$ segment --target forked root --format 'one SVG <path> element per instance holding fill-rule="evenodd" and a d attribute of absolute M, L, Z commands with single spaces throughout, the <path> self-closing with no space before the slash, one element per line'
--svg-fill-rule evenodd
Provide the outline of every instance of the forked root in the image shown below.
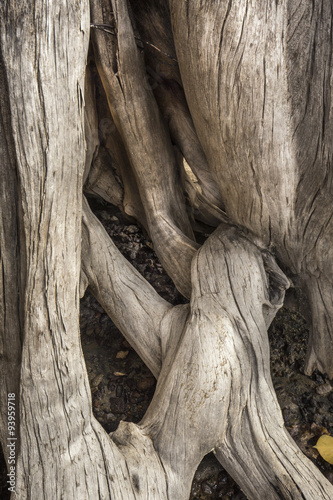
<path fill-rule="evenodd" d="M 286 431 L 271 379 L 267 327 L 282 304 L 288 281 L 271 256 L 261 250 L 234 229 L 225 231 L 220 228 L 211 235 L 192 262 L 192 292 L 189 317 L 181 333 L 177 347 L 169 350 L 164 360 L 155 395 L 146 415 L 140 425 L 152 438 L 167 474 L 169 499 L 188 499 L 193 475 L 203 456 L 213 449 L 217 457 L 251 499 L 331 499 L 333 494 L 333 487 L 301 452 Z"/>

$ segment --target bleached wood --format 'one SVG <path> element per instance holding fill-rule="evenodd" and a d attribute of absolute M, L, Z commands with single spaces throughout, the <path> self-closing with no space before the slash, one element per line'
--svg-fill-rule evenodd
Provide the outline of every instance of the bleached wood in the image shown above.
<path fill-rule="evenodd" d="M 176 55 L 172 33 L 170 15 L 168 3 L 162 0 L 136 0 L 128 2 L 132 7 L 131 13 L 134 25 L 143 41 L 143 46 L 145 50 L 145 62 L 147 75 L 146 82 L 151 88 L 162 116 L 169 129 L 171 140 L 181 152 L 196 175 L 207 204 L 219 207 L 222 203 L 221 196 L 196 133 L 183 90 Z"/>
<path fill-rule="evenodd" d="M 22 328 L 21 316 L 22 298 L 19 292 L 21 288 L 23 276 L 21 276 L 17 265 L 20 259 L 19 247 L 20 243 L 20 227 L 18 223 L 18 208 L 16 202 L 18 195 L 18 189 L 17 168 L 15 146 L 11 129 L 10 110 L 8 99 L 8 87 L 1 46 L 0 47 L 0 190 L 0 317 L 0 428 L 0 439 L 6 463 L 9 455 L 8 440 L 8 394 L 18 394 L 20 373 Z M 18 432 L 17 428 L 15 435 L 17 438 Z"/>
<path fill-rule="evenodd" d="M 162 462 L 168 485 L 168 498 L 181 500 L 188 498 L 194 472 L 205 454 L 213 450 L 225 468 L 232 474 L 251 499 L 257 499 L 258 495 L 273 499 L 284 498 L 329 499 L 333 492 L 333 488 L 317 469 L 299 450 L 286 431 L 270 377 L 267 329 L 276 312 L 283 305 L 284 291 L 290 284 L 268 252 L 259 249 L 233 228 L 228 230 L 223 225 L 207 241 L 192 263 L 192 293 L 191 304 L 172 308 L 163 306 L 157 315 L 155 327 L 160 342 L 155 345 L 163 364 L 154 398 L 143 420 L 139 426 L 144 435 L 150 436 Z M 142 282 L 139 302 L 129 294 L 126 283 L 114 289 L 118 273 L 111 270 L 106 278 L 113 290 L 112 297 L 98 291 L 95 283 L 99 281 L 99 289 L 103 291 L 102 281 L 107 267 L 93 252 L 90 259 L 97 278 L 91 283 L 97 297 L 116 323 L 120 321 L 120 327 L 130 342 L 142 342 L 140 330 L 146 319 L 138 312 L 147 297 L 155 311 L 159 311 L 153 291 Z M 112 265 L 116 265 L 128 283 L 134 283 L 135 273 L 111 243 L 102 226 L 99 231 L 93 226 L 100 223 L 91 214 L 89 218 L 90 233 L 97 238 L 89 244 Z M 123 316 L 122 307 L 127 307 L 130 302 L 134 317 L 138 317 L 137 325 L 121 324 Z M 146 359 L 147 363 L 157 376 L 161 367 Z M 111 436 L 118 442 L 118 433 L 123 436 L 124 431 L 122 427 Z M 132 434 L 127 428 L 126 439 L 121 438 L 124 447 Z M 104 240 L 110 252 L 103 251 Z M 155 350 L 153 340 L 149 349 Z"/>
<path fill-rule="evenodd" d="M 84 187 L 84 192 L 87 194 L 98 196 L 121 209 L 124 209 L 123 203 L 124 197 L 124 192 L 123 188 L 117 179 L 112 169 L 112 160 L 107 150 L 102 146 L 100 146 L 97 156 L 89 168 L 89 172 Z"/>
<path fill-rule="evenodd" d="M 161 118 L 151 90 L 144 85 L 145 73 L 136 45 L 125 2 L 112 1 L 113 16 L 110 11 L 110 6 L 107 1 L 99 5 L 99 1 L 92 1 L 92 19 L 95 24 L 108 24 L 115 23 L 117 34 L 117 40 L 110 39 L 110 35 L 100 30 L 94 30 L 92 34 L 97 65 L 108 98 L 110 109 L 125 146 L 137 180 L 142 201 L 144 206 L 150 233 L 157 253 L 162 263 L 180 291 L 186 296 L 190 296 L 190 266 L 193 255 L 198 247 L 193 238 L 193 233 L 186 212 L 184 199 L 177 183 L 177 167 L 170 139 Z M 136 126 L 140 122 L 140 129 Z"/>
<path fill-rule="evenodd" d="M 136 218 L 149 234 L 143 205 L 141 200 L 137 183 L 121 137 L 117 129 L 112 116 L 109 110 L 108 102 L 102 84 L 99 79 L 97 81 L 99 97 L 96 103 L 99 117 L 99 130 L 101 141 L 104 145 L 106 150 L 112 161 L 111 167 L 115 170 L 122 183 L 124 192 L 122 202 L 123 210 L 127 215 Z M 102 157 L 97 160 L 102 160 L 103 166 L 103 174 L 106 173 L 106 167 L 110 168 L 109 161 L 105 162 L 103 156 L 105 156 L 102 151 Z M 112 180 L 105 178 L 106 185 L 113 184 Z M 97 177 L 96 181 L 98 185 L 103 183 Z M 101 189 L 99 189 L 99 195 L 102 196 Z M 97 170 L 100 168 L 97 165 Z"/>
<path fill-rule="evenodd" d="M 88 176 L 93 159 L 97 157 L 100 143 L 98 125 L 98 118 L 96 106 L 96 100 L 95 93 L 96 91 L 92 72 L 89 65 L 87 65 L 85 74 L 84 103 L 84 118 L 86 150 L 86 154 L 85 167 L 83 177 L 83 183 L 84 185 Z"/>
<path fill-rule="evenodd" d="M 82 256 L 82 270 L 87 278 L 90 289 L 110 317 L 142 358 L 153 373 L 157 376 L 161 366 L 161 356 L 160 323 L 163 317 L 170 308 L 170 304 L 160 297 L 157 293 L 140 274 L 121 254 L 107 234 L 104 228 L 91 211 L 86 200 L 83 201 Z M 128 311 L 132 312 L 128 316 Z"/>
<path fill-rule="evenodd" d="M 157 82 L 156 88 L 154 92 L 158 105 L 169 128 L 172 141 L 177 146 L 197 177 L 201 189 L 207 203 L 218 206 L 222 205 L 222 199 L 202 148 L 197 136 L 186 102 L 182 89 L 176 81 L 163 81 Z"/>
<path fill-rule="evenodd" d="M 332 149 L 332 18 L 331 1 L 289 0 L 274 2 L 242 0 L 238 2 L 169 1 L 176 52 L 186 97 L 198 137 L 217 181 L 226 212 L 231 221 L 257 235 L 265 245 L 274 245 L 279 258 L 291 272 L 300 276 L 308 291 L 312 313 L 312 324 L 306 369 L 307 374 L 317 368 L 333 377 L 333 329 L 332 324 L 333 309 L 332 294 L 327 294 L 328 287 L 333 285 L 332 251 L 333 235 L 333 214 L 331 201 L 333 196 Z M 325 296 L 324 300 L 310 291 L 312 286 Z"/>
<path fill-rule="evenodd" d="M 306 241 L 299 269 L 292 245 L 286 242 L 279 254 L 298 269 L 310 290 L 313 310 L 323 328 L 331 316 L 330 262 L 322 252 L 331 242 L 330 170 L 323 150 L 314 194 L 307 184 L 306 168 L 298 184 L 292 140 L 280 123 L 291 124 L 285 97 L 296 77 L 286 80 L 288 57 L 280 45 L 287 18 L 296 30 L 313 19 L 320 24 L 330 13 L 327 1 L 314 5 L 311 19 L 304 0 L 293 10 L 291 3 L 240 2 L 237 10 L 232 2 L 222 2 L 217 13 L 214 4 L 191 2 L 170 2 L 178 58 L 194 125 L 213 174 L 217 176 L 223 197 L 238 196 L 239 206 L 233 217 L 234 200 L 229 199 L 226 210 L 233 221 L 246 227 L 245 233 L 222 224 L 197 253 L 177 180 L 177 167 L 168 133 L 150 90 L 140 84 L 144 76 L 125 2 L 112 1 L 118 36 L 107 43 L 97 33 L 95 49 L 114 117 L 127 153 L 135 174 L 154 241 L 179 288 L 192 297 L 190 304 L 170 307 L 122 257 L 84 200 L 82 213 L 82 178 L 87 174 L 98 144 L 92 85 L 86 88 L 87 117 L 84 129 L 84 78 L 90 21 L 87 2 L 71 3 L 39 0 L 32 5 L 0 3 L 1 24 L 1 132 L 0 145 L 2 153 L 0 207 L 11 211 L 7 219 L 1 213 L 1 354 L 5 362 L 0 371 L 6 389 L 17 388 L 20 364 L 19 453 L 17 459 L 17 497 L 24 500 L 53 499 L 179 500 L 188 498 L 191 482 L 198 463 L 211 449 L 251 498 L 328 499 L 333 497 L 333 487 L 298 449 L 285 430 L 270 378 L 267 328 L 283 300 L 288 281 L 264 246 L 289 235 L 294 219 L 298 186 L 304 211 L 314 210 L 298 233 Z M 92 415 L 90 390 L 80 343 L 78 317 L 79 295 L 88 286 L 158 378 L 157 390 L 141 425 L 125 422 L 109 437 Z M 219 45 L 218 65 L 232 48 L 242 79 L 231 65 L 229 73 L 211 71 L 212 93 L 199 94 L 190 80 L 195 50 L 184 57 L 179 22 L 188 40 L 193 36 L 201 55 Z M 315 29 L 309 46 L 318 51 L 318 71 L 309 88 L 309 109 L 316 109 L 323 72 L 323 54 L 327 54 L 328 30 Z M 326 368 L 330 354 L 321 354 L 328 339 L 329 326 L 320 343 L 314 342 L 308 366 Z M 293 91 L 294 138 L 300 129 L 297 84 Z M 326 135 L 330 126 L 325 113 L 319 142 L 327 147 Z M 291 179 L 280 179 L 279 161 L 287 163 Z M 251 128 L 248 96 L 254 100 L 252 116 L 263 120 Z M 265 104 L 259 103 L 262 81 L 257 80 L 263 69 Z M 243 37 L 252 35 L 254 45 L 242 46 Z M 0 426 L 2 444 L 7 438 L 3 419 Z M 323 216 L 321 230 L 312 225 L 319 215 Z M 278 204 L 272 209 L 274 188 L 278 195 Z M 94 138 L 85 149 L 84 135 Z M 264 194 L 268 177 L 274 184 Z M 253 157 L 254 161 L 249 179 L 248 162 Z M 237 60 L 239 48 L 245 48 L 241 60 Z M 234 76 L 234 92 L 227 85 Z M 226 95 L 232 104 L 227 115 Z M 240 82 L 250 85 L 243 93 Z M 200 112 L 208 130 L 200 124 Z M 328 68 L 324 80 L 327 90 Z M 280 61 L 279 73 L 273 73 Z M 207 70 L 212 62 L 207 56 Z"/>
<path fill-rule="evenodd" d="M 165 358 L 154 398 L 140 426 L 151 435 L 166 471 L 170 498 L 187 499 L 190 491 L 192 474 L 204 455 L 213 450 L 225 468 L 235 477 L 249 499 L 257 500 L 261 498 L 274 499 L 287 498 L 312 500 L 316 498 L 331 499 L 333 487 L 300 451 L 285 430 L 281 413 L 272 384 L 270 374 L 267 328 L 273 316 L 282 304 L 288 281 L 269 255 L 262 252 L 234 229 L 227 230 L 220 228 L 211 235 L 199 251 L 192 264 L 192 292 L 189 315 L 176 347 L 170 349 Z"/>
<path fill-rule="evenodd" d="M 9 321 L 13 315 L 8 302 L 13 300 L 14 311 L 18 303 L 11 286 L 21 286 L 20 293 L 26 304 L 19 309 L 22 316 L 22 356 L 20 376 L 20 391 L 16 391 L 17 411 L 16 416 L 20 439 L 17 443 L 16 498 L 33 500 L 110 499 L 167 499 L 164 471 L 149 438 L 133 428 L 126 442 L 128 462 L 121 450 L 121 444 L 115 444 L 92 416 L 90 389 L 79 337 L 78 308 L 78 291 L 81 260 L 81 215 L 82 179 L 85 161 L 83 98 L 84 73 L 89 36 L 89 10 L 86 2 L 69 6 L 50 1 L 46 10 L 42 2 L 35 4 L 33 9 L 21 4 L 11 8 L 1 38 L 1 47 L 4 54 L 10 111 L 3 115 L 5 124 L 11 123 L 14 142 L 6 131 L 1 146 L 5 146 L 6 160 L 0 172 L 13 181 L 6 194 L 9 204 L 17 203 L 17 212 L 13 209 L 14 227 L 10 228 L 5 224 L 4 233 L 9 239 L 8 247 L 1 247 L 5 264 L 4 297 Z M 18 331 L 9 332 L 5 323 L 5 331 L 1 331 L 5 357 L 10 361 L 20 360 L 21 352 L 17 339 Z M 16 260 L 17 255 L 7 256 L 7 248 L 16 243 L 15 224 L 20 224 L 20 238 L 21 262 L 18 269 L 24 281 L 18 281 L 8 271 Z M 68 44 L 48 44 L 49 36 L 55 33 Z M 5 388 L 15 390 L 16 375 L 11 385 L 6 379 Z M 2 443 L 8 438 L 5 429 L 0 426 Z M 15 182 L 15 153 L 17 157 L 18 186 Z M 150 454 L 146 461 L 140 460 L 145 451 Z M 13 340 L 9 343 L 4 334 L 13 334 Z M 7 376 L 17 367 L 14 363 Z M 137 471 L 145 477 L 138 480 Z M 39 19 L 38 25 L 34 23 L 35 16 Z M 2 209 L 5 200 L 2 195 Z"/>
<path fill-rule="evenodd" d="M 124 458 L 92 416 L 90 390 L 79 338 L 78 311 L 78 287 L 80 267 L 80 243 L 82 180 L 84 164 L 83 99 L 84 72 L 89 32 L 89 11 L 87 2 L 70 5 L 49 2 L 46 10 L 41 2 L 36 2 L 33 10 L 25 4 L 18 4 L 8 10 L 5 24 L 0 35 L 7 79 L 11 126 L 14 138 L 19 182 L 18 197 L 9 190 L 7 194 L 10 204 L 15 200 L 18 205 L 17 221 L 22 229 L 20 237 L 21 263 L 18 269 L 24 279 L 20 293 L 26 304 L 21 308 L 23 333 L 22 359 L 20 377 L 20 391 L 15 394 L 20 404 L 16 414 L 20 440 L 17 444 L 16 495 L 20 500 L 47 499 L 136 498 Z M 14 342 L 9 343 L 5 338 L 6 357 L 19 357 L 21 352 Z M 67 45 L 53 45 L 53 34 L 67 40 Z M 7 274 L 5 283 L 6 301 L 12 299 Z M 4 164 L 8 174 L 14 162 Z M 3 20 L 5 5 L 1 4 L 1 16 Z M 119 474 L 120 483 L 111 479 Z"/>

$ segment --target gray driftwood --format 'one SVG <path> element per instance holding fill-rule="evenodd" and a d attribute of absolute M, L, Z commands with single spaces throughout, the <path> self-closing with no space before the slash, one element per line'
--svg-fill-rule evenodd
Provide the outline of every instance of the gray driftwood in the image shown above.
<path fill-rule="evenodd" d="M 170 0 L 170 10 L 177 56 L 184 89 L 197 133 L 222 197 L 226 211 L 233 222 L 252 231 L 266 245 L 274 245 L 279 258 L 289 270 L 300 278 L 309 298 L 312 315 L 312 326 L 305 371 L 310 375 L 316 367 L 333 378 L 333 269 L 332 246 L 333 238 L 332 169 L 333 126 L 332 111 L 332 1 L 286 0 L 278 2 L 254 1 L 226 2 L 184 2 Z"/>
<path fill-rule="evenodd" d="M 0 246 L 1 401 L 0 436 L 5 453 L 7 440 L 6 393 L 17 393 L 17 426 L 16 499 L 187 500 L 195 471 L 203 456 L 212 450 L 250 499 L 333 499 L 333 487 L 300 451 L 286 431 L 270 377 L 267 328 L 281 306 L 290 283 L 275 261 L 275 254 L 288 272 L 299 276 L 309 296 L 314 327 L 311 335 L 306 370 L 310 374 L 316 367 L 333 377 L 332 316 L 332 87 L 332 10 L 330 1 L 232 1 L 95 0 L 89 1 L 1 2 L 0 89 L 1 207 Z M 117 430 L 108 436 L 92 415 L 90 390 L 79 337 L 79 299 L 88 287 L 159 381 L 147 414 L 138 425 L 122 422 Z M 174 307 L 160 297 L 119 252 L 90 209 L 82 190 L 102 197 L 135 218 L 145 227 L 167 272 L 191 303 Z M 94 57 L 100 82 L 87 62 L 90 23 Z M 201 247 L 195 240 L 193 229 L 209 230 L 214 230 Z M 104 107 L 107 123 L 99 120 Z"/>

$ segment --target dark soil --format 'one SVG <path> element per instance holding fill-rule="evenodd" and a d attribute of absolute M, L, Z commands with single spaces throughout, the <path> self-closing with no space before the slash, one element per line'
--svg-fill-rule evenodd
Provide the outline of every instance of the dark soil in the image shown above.
<path fill-rule="evenodd" d="M 156 382 L 153 376 L 89 292 L 87 292 L 81 303 L 80 321 L 82 336 L 82 345 L 92 392 L 93 408 L 95 416 L 107 432 L 115 431 L 120 420 L 139 422 L 143 416 L 153 396 Z M 271 350 L 271 367 L 273 381 L 288 431 L 301 449 L 319 468 L 326 477 L 333 483 L 333 467 L 323 460 L 312 446 L 323 433 L 333 434 L 333 388 L 330 381 L 319 373 L 314 373 L 312 377 L 307 377 L 302 373 L 304 362 L 308 330 L 305 320 L 300 314 L 284 309 L 278 313 L 269 331 Z M 125 256 L 166 300 L 173 304 L 186 302 L 175 288 L 171 280 L 164 271 L 155 254 L 151 243 L 133 221 L 128 219 L 112 206 L 94 200 L 90 200 L 94 212 L 101 221 L 117 246 Z M 207 499 L 240 500 L 246 498 L 232 479 L 224 470 L 211 453 L 204 458 L 195 475 L 192 486 L 191 500 Z M 6 487 L 5 464 L 1 456 L 0 498 L 4 500 L 8 498 Z"/>

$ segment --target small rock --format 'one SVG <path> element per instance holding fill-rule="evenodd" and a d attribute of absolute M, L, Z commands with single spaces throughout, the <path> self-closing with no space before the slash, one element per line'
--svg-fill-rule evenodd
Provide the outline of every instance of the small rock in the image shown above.
<path fill-rule="evenodd" d="M 153 377 L 148 377 L 137 381 L 137 388 L 140 390 L 145 390 L 151 388 L 155 383 L 155 378 Z"/>
<path fill-rule="evenodd" d="M 320 385 L 316 387 L 316 393 L 320 395 L 325 395 L 329 394 L 332 390 L 332 387 L 330 383 L 326 382 L 325 384 Z"/>
<path fill-rule="evenodd" d="M 105 210 L 99 212 L 99 217 L 101 217 L 104 221 L 119 222 L 119 219 L 115 216 L 112 215 Z"/>
<path fill-rule="evenodd" d="M 85 334 L 88 336 L 92 335 L 94 333 L 95 329 L 95 328 L 91 326 L 89 327 L 85 330 Z"/>
<path fill-rule="evenodd" d="M 96 376 L 92 379 L 91 383 L 91 387 L 93 388 L 97 388 L 99 384 L 100 384 L 104 377 L 103 374 L 100 374 Z"/>
<path fill-rule="evenodd" d="M 208 495 L 212 495 L 213 492 L 211 488 L 207 483 L 208 482 L 203 482 L 201 486 L 202 492 Z"/>
<path fill-rule="evenodd" d="M 128 356 L 129 352 L 130 351 L 119 351 L 116 355 L 116 359 L 124 359 Z"/>
<path fill-rule="evenodd" d="M 139 228 L 134 225 L 129 225 L 127 228 L 127 232 L 132 233 L 132 234 L 135 233 L 139 232 Z"/>
<path fill-rule="evenodd" d="M 121 238 L 123 242 L 128 242 L 129 240 L 129 236 L 124 232 L 122 230 L 119 234 L 119 235 Z"/>
<path fill-rule="evenodd" d="M 295 404 L 291 402 L 283 408 L 282 411 L 286 426 L 293 426 L 299 423 L 300 416 L 300 412 L 299 407 Z"/>
<path fill-rule="evenodd" d="M 120 377 L 125 376 L 126 376 L 126 374 L 121 372 L 115 371 L 117 372 L 112 373 L 116 376 L 122 376 Z"/>

